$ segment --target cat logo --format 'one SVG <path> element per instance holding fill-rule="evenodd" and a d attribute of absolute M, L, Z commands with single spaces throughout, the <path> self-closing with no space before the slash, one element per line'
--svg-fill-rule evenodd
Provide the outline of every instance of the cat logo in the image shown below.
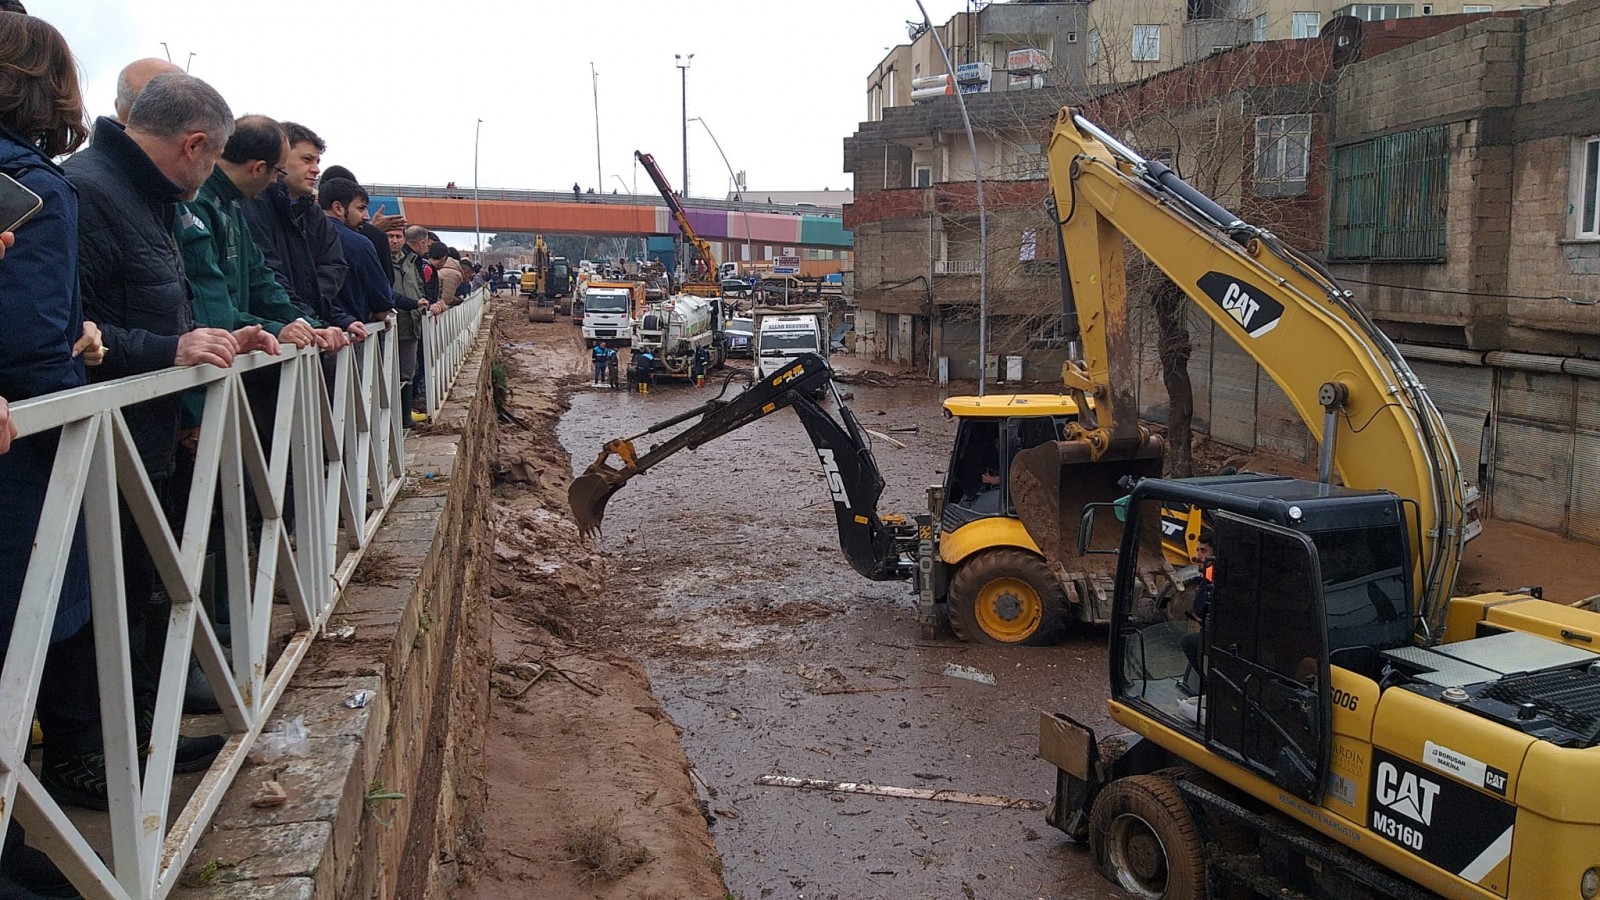
<path fill-rule="evenodd" d="M 1378 765 L 1374 792 L 1376 799 L 1386 807 L 1423 825 L 1430 825 L 1434 808 L 1434 802 L 1440 790 L 1440 785 L 1410 772 L 1402 772 L 1391 763 L 1383 762 Z"/>
<path fill-rule="evenodd" d="M 834 451 L 829 448 L 818 448 L 817 452 L 823 465 L 825 476 L 829 485 L 833 501 L 842 504 L 845 509 L 852 509 L 851 503 L 845 488 L 842 476 L 835 459 Z"/>
<path fill-rule="evenodd" d="M 1251 338 L 1259 338 L 1273 330 L 1279 322 L 1284 312 L 1282 304 L 1262 290 L 1218 272 L 1208 272 L 1198 280 L 1198 287 L 1236 322 Z"/>

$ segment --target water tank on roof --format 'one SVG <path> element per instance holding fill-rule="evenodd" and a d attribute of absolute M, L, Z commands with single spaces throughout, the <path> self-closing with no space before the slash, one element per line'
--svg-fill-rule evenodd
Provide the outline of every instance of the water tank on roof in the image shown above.
<path fill-rule="evenodd" d="M 913 101 L 923 101 L 954 94 L 955 90 L 954 80 L 948 75 L 935 76 L 913 79 L 911 97 Z"/>

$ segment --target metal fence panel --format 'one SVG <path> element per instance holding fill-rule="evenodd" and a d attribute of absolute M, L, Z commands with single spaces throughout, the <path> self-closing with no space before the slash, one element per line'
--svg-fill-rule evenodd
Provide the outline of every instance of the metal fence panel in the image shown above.
<path fill-rule="evenodd" d="M 238 358 L 229 370 L 206 366 L 160 371 L 19 402 L 11 409 L 21 437 L 60 430 L 55 461 L 0 679 L 0 828 L 14 817 L 84 895 L 93 898 L 160 898 L 169 893 L 315 635 L 324 627 L 347 581 L 402 485 L 403 445 L 396 339 L 380 324 L 366 341 L 338 352 L 330 391 L 319 352 L 285 347 L 278 358 L 255 352 Z M 69 554 L 80 519 L 87 537 L 95 654 L 107 764 L 111 847 L 92 847 L 24 762 L 35 706 Z M 126 505 L 154 562 L 159 582 L 172 600 L 166 631 L 148 760 L 140 767 L 123 573 L 122 505 Z M 146 399 L 203 389 L 204 410 L 188 504 L 174 530 L 135 448 L 123 411 Z M 172 772 L 190 658 L 197 659 L 216 693 L 230 739 L 196 790 L 173 818 Z M 430 324 L 429 411 L 436 410 L 455 378 L 483 316 L 482 292 Z M 232 639 L 230 660 L 201 601 L 207 552 L 224 558 Z M 246 373 L 275 370 L 279 380 L 272 435 L 258 435 L 243 382 Z M 281 654 L 271 655 L 274 597 L 281 590 L 293 612 L 294 630 Z M 213 522 L 220 518 L 222 539 L 213 541 Z"/>

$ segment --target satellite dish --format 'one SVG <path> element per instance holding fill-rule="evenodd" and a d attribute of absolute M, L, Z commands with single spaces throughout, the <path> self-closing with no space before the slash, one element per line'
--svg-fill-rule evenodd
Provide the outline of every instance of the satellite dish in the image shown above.
<path fill-rule="evenodd" d="M 1319 37 L 1332 42 L 1332 62 L 1336 68 L 1359 61 L 1361 57 L 1362 36 L 1364 24 L 1361 19 L 1348 15 L 1334 16 L 1321 30 Z"/>

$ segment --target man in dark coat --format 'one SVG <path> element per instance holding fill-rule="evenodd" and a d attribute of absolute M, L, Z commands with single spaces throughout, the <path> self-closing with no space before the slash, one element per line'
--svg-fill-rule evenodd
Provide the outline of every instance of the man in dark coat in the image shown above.
<path fill-rule="evenodd" d="M 294 122 L 283 122 L 290 149 L 281 166 L 285 173 L 279 181 L 245 204 L 245 214 L 253 236 L 266 261 L 295 304 L 309 314 L 344 331 L 358 340 L 367 334 L 360 320 L 338 313 L 335 303 L 348 271 L 336 232 L 318 207 L 313 196 L 325 143 L 311 130 Z"/>
<path fill-rule="evenodd" d="M 190 297 L 173 229 L 183 201 L 192 200 L 215 166 L 235 123 L 226 103 L 207 83 L 180 72 L 152 78 L 133 106 L 126 129 L 109 117 L 96 120 L 91 146 L 69 159 L 63 169 L 79 196 L 79 276 L 86 316 L 99 324 L 105 336 L 106 361 L 91 374 L 94 381 L 187 365 L 231 366 L 235 354 L 265 348 L 269 337 L 257 324 L 234 331 L 193 327 Z M 125 504 L 123 508 L 124 585 L 128 604 L 129 640 L 139 745 L 147 747 L 155 701 L 158 663 L 146 641 L 146 628 L 163 635 L 166 607 L 152 602 L 157 584 L 155 566 Z M 175 464 L 180 396 L 174 393 L 124 410 L 129 429 L 159 503 Z M 40 778 L 61 802 L 102 809 L 106 806 L 105 756 L 100 751 L 53 755 L 47 745 Z M 220 736 L 179 742 L 177 767 L 184 772 L 206 767 L 222 745 Z"/>

